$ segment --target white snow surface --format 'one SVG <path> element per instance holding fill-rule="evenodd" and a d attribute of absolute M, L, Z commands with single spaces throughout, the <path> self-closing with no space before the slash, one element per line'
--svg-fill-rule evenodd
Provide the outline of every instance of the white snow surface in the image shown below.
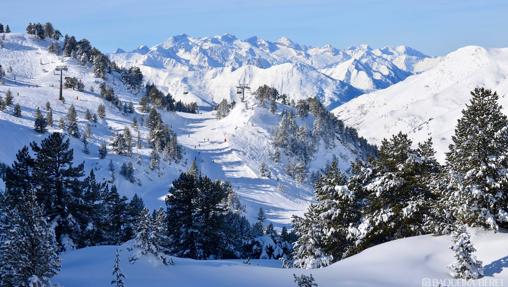
<path fill-rule="evenodd" d="M 388 137 L 400 131 L 408 133 L 414 141 L 420 142 L 432 136 L 439 161 L 444 161 L 445 153 L 448 149 L 457 121 L 470 98 L 470 91 L 477 87 L 484 87 L 497 91 L 500 97 L 500 101 L 507 113 L 508 101 L 506 95 L 508 91 L 508 48 L 495 48 L 489 49 L 477 46 L 467 46 L 439 58 L 427 59 L 417 64 L 416 68 L 423 71 L 385 89 L 362 95 L 332 111 L 348 125 L 357 129 L 359 134 L 374 144 L 379 144 L 383 138 Z"/>
<path fill-rule="evenodd" d="M 437 285 L 425 285 L 426 280 L 444 280 L 440 282 L 449 286 L 503 286 L 508 281 L 508 234 L 472 230 L 472 241 L 477 251 L 475 255 L 484 263 L 485 275 L 483 279 L 466 282 L 471 285 L 458 285 L 457 281 L 446 281 L 451 279 L 446 266 L 453 262 L 453 254 L 449 247 L 451 243 L 451 236 L 436 236 L 427 235 L 396 240 L 367 249 L 359 254 L 345 259 L 325 268 L 309 270 L 297 269 L 283 269 L 280 262 L 275 260 L 252 260 L 248 266 L 241 260 L 216 260 L 200 261 L 188 259 L 174 258 L 175 265 L 165 266 L 156 263 L 152 258 L 146 257 L 133 264 L 128 262 L 129 251 L 123 246 L 106 246 L 81 249 L 63 254 L 61 273 L 55 277 L 54 281 L 65 286 L 110 286 L 114 255 L 117 248 L 121 249 L 121 268 L 126 277 L 126 286 L 137 287 L 149 286 L 153 287 L 168 286 L 196 287 L 200 286 L 219 287 L 257 287 L 261 286 L 294 287 L 293 274 L 312 274 L 320 287 L 349 286 L 353 287 L 366 286 L 378 287 L 439 286 Z M 499 285 L 485 285 L 485 282 L 494 282 Z"/>
<path fill-rule="evenodd" d="M 406 46 L 389 47 L 374 49 L 366 45 L 340 50 L 328 45 L 321 47 L 310 47 L 297 44 L 287 38 L 282 38 L 274 42 L 267 41 L 256 37 L 241 40 L 230 34 L 219 36 L 200 38 L 192 37 L 184 34 L 171 37 L 166 41 L 151 48 L 144 46 L 129 52 L 119 50 L 109 56 L 121 66 L 139 66 L 148 80 L 164 88 L 176 98 L 186 102 L 195 101 L 202 105 L 220 102 L 224 98 L 229 100 L 238 99 L 235 87 L 240 83 L 248 84 L 254 89 L 263 84 L 271 85 L 294 100 L 317 96 L 326 106 L 335 107 L 366 91 L 384 88 L 406 78 L 413 73 L 414 65 L 428 56 Z"/>

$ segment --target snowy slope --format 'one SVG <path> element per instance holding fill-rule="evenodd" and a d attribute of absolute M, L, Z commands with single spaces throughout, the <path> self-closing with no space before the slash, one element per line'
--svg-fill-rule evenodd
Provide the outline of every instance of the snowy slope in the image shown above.
<path fill-rule="evenodd" d="M 422 141 L 432 136 L 440 160 L 444 160 L 444 154 L 447 150 L 457 120 L 470 97 L 470 91 L 476 87 L 486 87 L 498 92 L 501 104 L 506 108 L 508 104 L 508 100 L 505 96 L 508 92 L 508 48 L 490 49 L 474 46 L 469 46 L 457 50 L 443 57 L 420 63 L 426 70 L 386 89 L 363 95 L 334 110 L 335 114 L 349 125 L 356 128 L 362 136 L 366 138 L 372 143 L 379 144 L 382 139 L 400 131 L 407 133 L 416 141 Z"/>
<path fill-rule="evenodd" d="M 151 150 L 147 144 L 148 130 L 144 126 L 140 130 L 143 141 L 143 149 L 135 149 L 132 157 L 114 155 L 111 151 L 103 161 L 98 158 L 98 148 L 101 143 L 111 141 L 115 132 L 123 130 L 125 126 L 131 126 L 132 118 L 147 117 L 138 111 L 133 114 L 124 114 L 110 103 L 105 101 L 98 95 L 99 85 L 103 80 L 95 78 L 90 67 L 80 65 L 76 60 L 52 54 L 47 51 L 49 41 L 36 39 L 31 36 L 13 33 L 7 35 L 0 52 L 0 63 L 7 71 L 7 77 L 0 89 L 0 96 L 4 97 L 8 89 L 14 94 L 14 101 L 22 106 L 22 118 L 12 116 L 12 106 L 0 113 L 0 136 L 3 140 L 0 152 L 0 162 L 10 164 L 21 147 L 32 141 L 38 141 L 45 137 L 33 131 L 34 110 L 39 106 L 45 114 L 45 104 L 49 101 L 53 109 L 55 125 L 49 131 L 58 131 L 58 120 L 65 116 L 71 104 L 76 107 L 80 129 L 84 129 L 87 122 L 84 118 L 85 109 L 96 112 L 98 105 L 102 103 L 106 106 L 106 119 L 92 125 L 93 136 L 89 140 L 90 155 L 82 153 L 83 145 L 79 139 L 71 139 L 72 146 L 75 150 L 75 163 L 85 161 L 87 170 L 93 168 L 98 179 L 110 179 L 109 160 L 113 161 L 116 171 L 115 182 L 121 194 L 131 197 L 136 193 L 142 197 L 149 208 L 164 206 L 163 197 L 167 192 L 172 181 L 196 159 L 199 167 L 212 178 L 230 181 L 246 207 L 248 219 L 254 219 L 260 206 L 265 209 L 269 221 L 273 222 L 278 226 L 287 225 L 294 214 L 302 215 L 312 198 L 311 182 L 297 183 L 287 175 L 282 165 L 275 163 L 270 159 L 271 143 L 274 131 L 280 120 L 283 106 L 279 106 L 278 113 L 272 114 L 265 108 L 259 107 L 251 94 L 246 95 L 247 103 L 238 103 L 228 116 L 217 120 L 215 111 L 206 111 L 196 114 L 161 112 L 163 119 L 177 134 L 179 144 L 183 146 L 184 158 L 180 163 L 163 163 L 160 171 L 149 170 L 149 157 Z M 358 154 L 354 146 L 339 142 L 332 151 L 319 147 L 310 166 L 311 171 L 319 170 L 335 155 L 341 159 L 341 166 L 345 171 Z M 65 76 L 74 76 L 82 80 L 85 86 L 85 92 L 64 89 L 65 104 L 58 100 L 59 75 L 54 74 L 55 67 L 64 62 L 69 68 Z M 115 93 L 123 101 L 136 103 L 141 95 L 134 94 L 125 88 L 117 76 L 108 75 L 107 84 L 115 88 Z M 130 161 L 134 164 L 136 183 L 129 182 L 118 173 L 122 164 Z M 269 166 L 272 175 L 271 179 L 260 177 L 260 167 L 263 162 Z M 272 68 L 283 73 L 286 65 L 289 69 L 294 64 L 284 64 Z M 271 79 L 267 77 L 257 79 L 260 85 Z M 239 69 L 255 71 L 258 67 L 243 67 Z M 210 85 L 220 86 L 217 80 L 210 81 Z M 131 127 L 131 132 L 136 139 L 136 131 Z"/>
<path fill-rule="evenodd" d="M 327 106 L 335 107 L 357 96 L 363 92 L 386 87 L 404 79 L 413 72 L 413 66 L 427 56 L 413 49 L 404 46 L 373 49 L 365 45 L 340 50 L 327 45 L 323 47 L 309 47 L 300 45 L 286 38 L 282 38 L 274 42 L 267 41 L 256 37 L 241 40 L 232 35 L 226 34 L 221 36 L 198 38 L 182 35 L 172 37 L 162 43 L 151 48 L 143 46 L 130 52 L 119 51 L 109 56 L 121 66 L 139 66 L 150 81 L 165 88 L 177 98 L 183 101 L 196 101 L 201 104 L 218 102 L 224 98 L 237 99 L 235 87 L 240 83 L 245 83 L 256 89 L 260 82 L 271 85 L 295 100 L 317 95 Z"/>
<path fill-rule="evenodd" d="M 450 280 L 446 266 L 453 262 L 452 252 L 449 248 L 452 239 L 448 236 L 435 237 L 427 235 L 396 240 L 370 248 L 359 254 L 338 262 L 325 268 L 312 270 L 292 269 L 282 269 L 279 262 L 272 260 L 252 260 L 249 266 L 240 260 L 200 261 L 176 258 L 174 266 L 163 266 L 155 264 L 150 258 L 145 258 L 133 264 L 128 263 L 128 252 L 125 246 L 121 246 L 121 267 L 126 277 L 126 286 L 138 287 L 147 286 L 176 286 L 195 287 L 200 286 L 223 287 L 251 286 L 256 287 L 263 286 L 292 287 L 297 285 L 293 282 L 293 274 L 312 274 L 320 287 L 349 286 L 353 287 L 364 286 L 380 287 L 435 286 L 439 285 L 425 285 L 426 280 Z M 62 272 L 53 280 L 65 286 L 110 286 L 111 273 L 116 246 L 104 246 L 87 248 L 66 253 L 62 257 Z M 506 260 L 508 253 L 508 234 L 477 231 L 471 237 L 477 251 L 476 256 L 483 262 L 485 269 L 485 277 L 477 281 L 468 281 L 469 286 L 502 286 L 503 281 L 508 280 L 508 267 Z M 442 286 L 465 286 L 456 281 L 442 281 Z M 488 282 L 497 282 L 498 285 L 484 285 Z"/>

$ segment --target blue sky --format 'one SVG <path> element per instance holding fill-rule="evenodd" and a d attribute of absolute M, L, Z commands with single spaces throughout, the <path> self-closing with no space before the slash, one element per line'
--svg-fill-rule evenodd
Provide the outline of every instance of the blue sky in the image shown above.
<path fill-rule="evenodd" d="M 248 1 L 232 0 L 81 0 L 53 0 L 49 1 L 33 0 L 2 0 L 0 6 L 0 22 L 9 24 L 14 31 L 23 31 L 28 22 L 51 22 L 62 32 L 89 39 L 93 44 L 106 52 L 114 51 L 118 47 L 129 50 L 143 44 L 150 46 L 161 42 L 170 36 L 184 33 L 195 36 L 208 36 L 230 33 L 240 38 L 245 38 L 256 35 L 271 41 L 285 35 L 300 44 L 320 46 L 328 43 L 340 48 L 366 43 L 374 47 L 403 44 L 410 46 L 430 55 L 441 55 L 465 45 L 480 45 L 488 47 L 499 47 L 508 46 L 508 0 L 366 0 L 252 0 Z"/>

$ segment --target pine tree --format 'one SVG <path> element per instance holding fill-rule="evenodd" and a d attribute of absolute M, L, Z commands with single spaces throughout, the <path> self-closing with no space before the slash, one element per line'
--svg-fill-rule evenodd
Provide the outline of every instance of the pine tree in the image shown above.
<path fill-rule="evenodd" d="M 298 287 L 318 287 L 318 285 L 315 281 L 311 273 L 309 276 L 303 274 L 299 276 L 298 276 L 295 274 L 293 274 L 294 280 Z"/>
<path fill-rule="evenodd" d="M 81 136 L 81 140 L 83 144 L 83 153 L 85 154 L 89 154 L 90 152 L 88 146 L 88 137 L 86 133 L 83 133 L 82 138 Z"/>
<path fill-rule="evenodd" d="M 496 230 L 500 227 L 508 227 L 508 210 L 506 204 L 508 200 L 508 179 L 505 174 L 508 167 L 508 118 L 502 112 L 502 108 L 498 102 L 499 98 L 496 92 L 483 88 L 477 88 L 471 92 L 472 97 L 470 102 L 462 112 L 462 116 L 458 121 L 447 156 L 447 166 L 450 173 L 451 189 L 449 202 L 453 209 L 454 216 L 461 222 L 473 226 L 481 226 Z"/>
<path fill-rule="evenodd" d="M 106 143 L 103 142 L 99 147 L 99 157 L 100 159 L 104 159 L 106 157 L 107 153 L 107 147 Z"/>
<path fill-rule="evenodd" d="M 101 119 L 105 119 L 106 115 L 106 110 L 104 105 L 103 104 L 99 104 L 98 108 L 97 109 L 97 114 Z"/>
<path fill-rule="evenodd" d="M 16 103 L 14 107 L 13 115 L 16 117 L 21 117 L 22 113 L 21 115 L 21 107 L 20 105 Z"/>
<path fill-rule="evenodd" d="M 121 133 L 117 133 L 114 138 L 113 142 L 111 144 L 112 150 L 118 154 L 121 155 L 123 155 L 127 153 L 127 144 L 125 140 L 125 138 Z"/>
<path fill-rule="evenodd" d="M 53 112 L 51 108 L 49 108 L 48 110 L 47 108 L 46 119 L 47 125 L 52 126 L 53 126 Z"/>
<path fill-rule="evenodd" d="M 13 103 L 13 97 L 12 92 L 11 90 L 7 90 L 6 92 L 4 101 L 6 106 L 11 106 Z"/>
<path fill-rule="evenodd" d="M 220 119 L 225 117 L 229 114 L 230 110 L 230 106 L 225 98 L 219 104 L 217 107 L 216 117 Z"/>
<path fill-rule="evenodd" d="M 126 148 L 126 154 L 130 156 L 131 154 L 132 156 L 132 136 L 130 130 L 127 126 L 124 127 L 123 136 L 125 140 Z"/>
<path fill-rule="evenodd" d="M 89 109 L 87 109 L 85 113 L 85 119 L 89 121 L 92 121 L 92 115 Z"/>
<path fill-rule="evenodd" d="M 153 256 L 159 260 L 165 265 L 169 264 L 170 260 L 166 257 L 164 248 L 161 245 L 162 241 L 160 237 L 165 235 L 165 232 L 159 233 L 160 229 L 159 224 L 164 225 L 164 217 L 160 218 L 159 211 L 155 217 L 152 217 L 146 207 L 141 213 L 138 219 L 134 245 L 133 246 L 133 253 L 129 260 L 133 262 L 144 256 L 149 255 Z"/>
<path fill-rule="evenodd" d="M 43 116 L 38 106 L 36 109 L 35 115 L 34 128 L 36 132 L 41 133 L 45 133 L 46 131 L 47 124 L 46 120 Z"/>
<path fill-rule="evenodd" d="M 229 253 L 229 247 L 225 245 L 226 240 L 224 234 L 226 219 L 229 213 L 226 202 L 229 196 L 232 192 L 232 188 L 229 184 L 218 181 L 213 181 L 207 177 L 200 174 L 199 171 L 190 169 L 189 171 L 181 174 L 179 178 L 174 181 L 166 199 L 168 224 L 168 230 L 172 237 L 171 246 L 171 253 L 177 256 L 199 259 L 216 258 L 222 258 L 226 252 Z"/>
<path fill-rule="evenodd" d="M 461 225 L 454 231 L 452 235 L 453 239 L 453 244 L 450 248 L 454 251 L 455 262 L 449 266 L 450 271 L 451 275 L 455 278 L 459 278 L 468 280 L 471 279 L 477 279 L 483 277 L 483 273 L 482 262 L 476 259 L 476 258 L 473 254 L 476 250 L 472 244 L 470 240 L 470 236 L 465 227 L 466 226 Z"/>
<path fill-rule="evenodd" d="M 155 148 L 151 150 L 150 157 L 150 161 L 149 166 L 151 170 L 154 170 L 159 169 L 160 163 L 160 158 L 159 154 Z"/>
<path fill-rule="evenodd" d="M 115 258 L 113 270 L 112 275 L 113 273 L 113 280 L 111 281 L 111 285 L 115 287 L 124 287 L 125 285 L 124 283 L 125 277 L 120 268 L 120 257 L 119 250 L 117 249 L 115 254 Z"/>
<path fill-rule="evenodd" d="M 71 208 L 70 204 L 76 202 L 76 198 L 72 194 L 80 190 L 81 186 L 80 178 L 83 176 L 84 164 L 82 163 L 76 166 L 73 165 L 73 151 L 70 147 L 69 139 L 58 133 L 52 133 L 39 144 L 34 142 L 30 144 L 32 149 L 36 155 L 34 167 L 34 185 L 36 189 L 37 198 L 41 203 L 49 218 L 49 223 L 55 227 L 55 236 L 60 248 L 65 249 L 64 243 L 70 243 L 80 236 L 78 223 L 81 219 L 79 218 L 80 208 Z"/>
<path fill-rule="evenodd" d="M 43 286 L 50 286 L 50 278 L 57 274 L 60 268 L 60 263 L 57 252 L 53 234 L 50 227 L 46 222 L 41 208 L 37 202 L 35 193 L 31 190 L 24 190 L 19 203 L 17 207 L 5 210 L 7 220 L 2 221 L 2 228 L 0 252 L 0 286 L 28 286 L 29 281 L 38 281 L 44 284 Z"/>
<path fill-rule="evenodd" d="M 253 226 L 252 231 L 254 237 L 261 236 L 265 233 L 264 230 L 264 222 L 266 219 L 266 217 L 263 208 L 259 208 L 256 222 Z"/>
<path fill-rule="evenodd" d="M 340 171 L 337 160 L 333 160 L 326 168 L 324 172 L 317 180 L 315 186 L 315 191 L 316 203 L 311 205 L 305 215 L 305 219 L 295 218 L 295 231 L 300 236 L 295 245 L 295 265 L 304 268 L 312 268 L 325 266 L 333 260 L 336 261 L 341 259 L 348 254 L 348 247 L 353 243 L 349 235 L 349 230 L 351 226 L 357 224 L 360 218 L 359 209 L 354 196 L 347 185 L 346 177 Z"/>
<path fill-rule="evenodd" d="M 430 143 L 419 145 L 417 149 L 412 148 L 412 142 L 407 135 L 400 133 L 388 139 L 383 140 L 379 152 L 378 158 L 371 160 L 366 167 L 357 169 L 350 181 L 349 188 L 357 197 L 359 201 L 365 200 L 368 204 L 361 204 L 362 219 L 357 226 L 358 232 L 355 236 L 357 249 L 361 250 L 390 240 L 429 233 L 427 222 L 430 212 L 435 200 L 435 196 L 432 192 L 428 182 L 439 170 L 439 165 L 433 157 L 434 152 Z"/>
<path fill-rule="evenodd" d="M 74 105 L 71 105 L 68 110 L 66 117 L 67 121 L 66 122 L 66 129 L 69 134 L 70 135 L 76 138 L 79 138 L 80 136 L 77 120 L 77 115 Z"/>

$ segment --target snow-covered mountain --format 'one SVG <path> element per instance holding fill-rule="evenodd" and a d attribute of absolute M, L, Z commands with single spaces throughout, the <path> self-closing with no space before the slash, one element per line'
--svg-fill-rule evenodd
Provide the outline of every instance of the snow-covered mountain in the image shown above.
<path fill-rule="evenodd" d="M 90 154 L 83 153 L 83 144 L 80 139 L 71 138 L 71 144 L 75 151 L 75 162 L 85 161 L 87 170 L 93 168 L 98 179 L 110 179 L 109 161 L 113 163 L 116 175 L 115 182 L 121 194 L 131 197 L 136 193 L 144 199 L 146 205 L 153 209 L 164 205 L 163 197 L 167 192 L 170 184 L 181 172 L 187 169 L 193 159 L 197 159 L 197 164 L 204 173 L 212 178 L 230 181 L 246 207 L 248 218 L 253 219 L 261 206 L 266 211 L 268 220 L 279 225 L 289 224 L 292 214 L 302 214 L 312 199 L 312 186 L 310 182 L 298 183 L 287 175 L 282 163 L 274 163 L 270 155 L 273 150 L 272 142 L 275 130 L 280 120 L 282 109 L 291 109 L 279 104 L 278 112 L 274 114 L 259 105 L 252 95 L 247 95 L 245 103 L 238 103 L 225 118 L 217 119 L 215 111 L 205 111 L 199 114 L 179 113 L 161 111 L 163 120 L 173 129 L 183 150 L 183 160 L 178 163 L 164 161 L 159 170 L 150 170 L 149 165 L 151 149 L 147 142 L 149 130 L 141 125 L 142 148 L 135 149 L 132 157 L 116 155 L 111 150 L 104 160 L 98 158 L 98 146 L 103 143 L 110 143 L 114 135 L 127 127 L 131 127 L 131 132 L 136 138 L 136 132 L 132 125 L 134 117 L 140 122 L 147 115 L 139 111 L 137 103 L 144 92 L 134 93 L 125 87 L 118 74 L 108 74 L 105 80 L 95 77 L 91 66 L 82 64 L 73 58 L 61 56 L 48 52 L 50 40 L 40 40 L 31 35 L 11 33 L 7 34 L 0 49 L 0 64 L 7 73 L 0 87 L 0 96 L 4 98 L 9 89 L 14 96 L 14 103 L 18 103 L 23 111 L 21 117 L 14 116 L 12 106 L 0 112 L 0 136 L 3 140 L 0 152 L 0 163 L 10 164 L 14 160 L 17 150 L 33 141 L 40 141 L 44 136 L 33 131 L 35 110 L 38 106 L 45 114 L 46 101 L 51 104 L 55 124 L 48 131 L 59 131 L 58 121 L 65 116 L 70 105 L 74 105 L 77 111 L 79 128 L 83 131 L 87 124 L 91 124 L 92 135 L 88 140 Z M 326 149 L 318 143 L 317 150 L 309 164 L 310 172 L 321 169 L 334 156 L 341 158 L 341 168 L 348 169 L 350 162 L 358 158 L 362 152 L 354 144 L 338 139 L 333 149 Z M 64 89 L 65 103 L 58 100 L 59 74 L 54 72 L 55 67 L 62 64 L 69 66 L 64 76 L 75 77 L 84 82 L 84 91 Z M 136 110 L 133 114 L 125 113 L 99 95 L 99 85 L 103 82 L 113 88 L 120 101 L 134 103 Z M 96 123 L 91 123 L 85 119 L 86 109 L 96 113 L 99 104 L 106 105 L 106 118 Z M 134 165 L 136 182 L 132 183 L 118 174 L 122 164 L 129 162 Z M 328 78 L 319 76 L 317 71 L 312 70 L 301 76 L 301 81 L 308 80 L 308 76 L 316 73 L 316 86 L 325 85 L 334 81 Z M 266 163 L 273 177 L 267 178 L 260 175 L 260 165 Z M 277 70 L 282 74 L 293 65 L 282 64 L 273 67 L 274 75 Z M 260 68 L 253 66 L 247 66 L 237 69 L 254 74 Z M 208 84 L 219 89 L 221 83 L 215 78 Z M 258 78 L 259 85 L 263 85 L 268 78 Z M 297 64 L 304 69 L 309 67 Z M 306 123 L 312 128 L 312 122 Z"/>
<path fill-rule="evenodd" d="M 452 52 L 445 56 L 424 61 L 418 64 L 424 66 L 425 72 L 409 77 L 403 81 L 382 90 L 363 95 L 334 110 L 335 114 L 349 125 L 355 128 L 372 143 L 378 144 L 382 139 L 400 131 L 407 133 L 416 141 L 422 141 L 432 136 L 440 160 L 444 160 L 444 154 L 448 148 L 457 120 L 461 116 L 461 111 L 470 100 L 470 91 L 477 87 L 484 87 L 497 91 L 500 96 L 500 101 L 507 113 L 508 101 L 508 52 L 508 48 L 488 49 L 476 46 L 468 46 Z"/>
<path fill-rule="evenodd" d="M 230 34 L 214 37 L 196 38 L 184 34 L 172 37 L 162 43 L 151 48 L 142 46 L 130 52 L 120 50 L 109 56 L 121 66 L 139 66 L 149 81 L 164 88 L 182 101 L 196 101 L 202 105 L 216 103 L 225 98 L 230 100 L 237 99 L 236 86 L 240 83 L 246 83 L 254 89 L 261 83 L 271 85 L 295 100 L 316 96 L 329 107 L 335 107 L 359 95 L 364 92 L 387 87 L 404 79 L 413 73 L 414 65 L 427 56 L 411 48 L 403 46 L 373 49 L 366 45 L 340 50 L 327 45 L 323 47 L 310 47 L 297 44 L 287 38 L 282 38 L 274 42 L 267 41 L 256 37 L 241 40 Z"/>

